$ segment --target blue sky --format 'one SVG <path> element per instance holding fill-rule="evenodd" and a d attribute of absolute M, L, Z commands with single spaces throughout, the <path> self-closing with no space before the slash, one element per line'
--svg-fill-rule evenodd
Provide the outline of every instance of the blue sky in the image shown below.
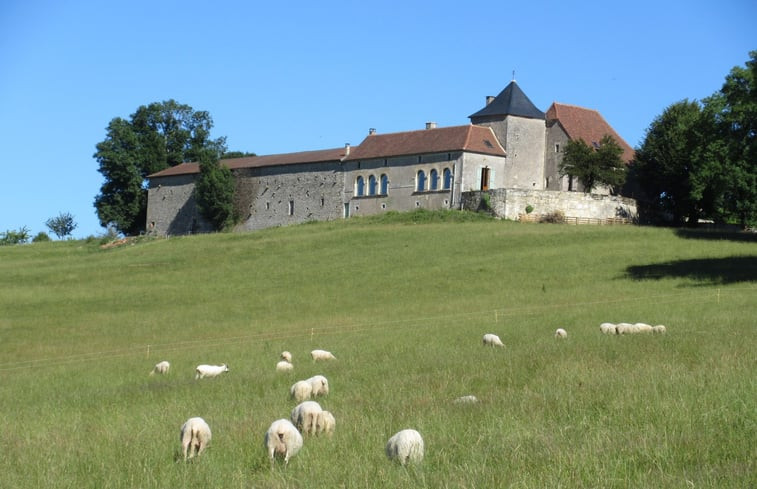
<path fill-rule="evenodd" d="M 599 2 L 471 0 L 467 1 L 279 2 L 139 0 L 125 2 L 4 0 L 0 8 L 0 232 L 27 227 L 33 235 L 46 229 L 45 220 L 67 211 L 78 224 L 74 238 L 103 234 L 92 203 L 103 182 L 93 155 L 111 118 L 130 116 L 141 105 L 171 99 L 210 113 L 214 121 L 213 137 L 226 136 L 229 149 L 267 154 L 331 148 L 361 143 L 371 127 L 382 133 L 421 129 L 428 120 L 443 126 L 469 124 L 468 116 L 484 106 L 486 95 L 496 95 L 514 78 L 538 108 L 545 111 L 553 101 L 597 109 L 628 143 L 638 147 L 650 122 L 675 101 L 704 98 L 719 90 L 732 67 L 745 65 L 751 50 L 757 50 L 757 3 L 752 0 Z"/>

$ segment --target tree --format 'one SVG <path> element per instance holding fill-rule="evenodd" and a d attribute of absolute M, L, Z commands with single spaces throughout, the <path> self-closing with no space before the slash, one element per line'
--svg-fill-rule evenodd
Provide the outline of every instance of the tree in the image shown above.
<path fill-rule="evenodd" d="M 8 230 L 4 233 L 0 233 L 0 246 L 7 245 L 23 244 L 27 242 L 30 238 L 30 234 L 29 230 L 25 225 L 17 230 Z"/>
<path fill-rule="evenodd" d="M 211 149 L 207 149 L 201 152 L 199 160 L 200 170 L 200 175 L 195 185 L 195 196 L 198 208 L 203 217 L 209 221 L 217 231 L 222 230 L 234 222 L 233 200 L 234 196 L 234 178 L 229 168 L 219 164 L 219 156 L 217 152 Z"/>
<path fill-rule="evenodd" d="M 189 106 L 170 100 L 139 107 L 129 120 L 117 117 L 109 123 L 105 140 L 97 144 L 94 156 L 99 165 L 99 171 L 105 178 L 100 194 L 95 197 L 94 205 L 101 225 L 105 227 L 112 225 L 120 232 L 126 235 L 135 235 L 144 231 L 146 222 L 147 193 L 145 182 L 148 175 L 184 162 L 197 161 L 202 151 L 209 148 L 221 154 L 225 149 L 225 138 L 211 139 L 212 119 L 206 111 L 195 111 Z"/>
<path fill-rule="evenodd" d="M 60 239 L 70 235 L 77 226 L 73 216 L 69 213 L 61 213 L 57 217 L 51 218 L 46 221 L 46 226 Z"/>
<path fill-rule="evenodd" d="M 560 164 L 560 175 L 570 175 L 577 178 L 583 186 L 585 193 L 590 193 L 597 185 L 606 185 L 614 189 L 623 185 L 626 174 L 626 166 L 622 160 L 623 148 L 609 135 L 604 135 L 597 148 L 592 148 L 581 139 L 569 141 L 566 145 L 563 158 Z"/>

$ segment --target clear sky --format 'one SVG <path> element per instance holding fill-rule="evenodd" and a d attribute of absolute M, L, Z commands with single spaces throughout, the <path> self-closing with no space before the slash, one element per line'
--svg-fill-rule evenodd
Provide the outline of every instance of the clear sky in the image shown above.
<path fill-rule="evenodd" d="M 71 213 L 78 225 L 74 238 L 103 235 L 93 204 L 103 182 L 93 155 L 111 118 L 128 118 L 139 106 L 170 99 L 210 113 L 215 123 L 211 137 L 226 136 L 229 150 L 270 154 L 358 145 L 372 127 L 381 133 L 422 129 L 428 120 L 443 126 L 469 124 L 468 116 L 484 107 L 486 95 L 496 95 L 514 78 L 539 110 L 545 111 L 553 101 L 597 109 L 631 146 L 639 146 L 650 123 L 669 105 L 684 99 L 702 99 L 719 90 L 732 67 L 743 66 L 757 47 L 757 4 L 754 0 L 514 1 L 495 0 L 437 1 L 301 2 L 130 0 L 126 2 L 3 0 L 0 11 L 0 232 L 28 227 L 32 235 L 48 230 L 44 221 L 63 212 Z"/>

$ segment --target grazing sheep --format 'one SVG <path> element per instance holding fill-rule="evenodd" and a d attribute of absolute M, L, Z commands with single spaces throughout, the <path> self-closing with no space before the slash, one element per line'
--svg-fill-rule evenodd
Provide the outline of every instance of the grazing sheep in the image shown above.
<path fill-rule="evenodd" d="M 292 362 L 292 354 L 288 351 L 283 351 L 280 356 L 281 359 L 290 363 Z"/>
<path fill-rule="evenodd" d="M 661 324 L 660 325 L 656 325 L 652 327 L 653 334 L 654 333 L 666 333 L 666 326 Z"/>
<path fill-rule="evenodd" d="M 167 361 L 161 361 L 155 365 L 153 369 L 150 373 L 150 375 L 154 375 L 155 373 L 164 374 L 168 373 L 170 367 L 170 363 Z"/>
<path fill-rule="evenodd" d="M 555 332 L 555 337 L 558 338 L 567 338 L 568 335 L 566 330 L 562 328 L 558 328 Z"/>
<path fill-rule="evenodd" d="M 331 412 L 324 410 L 319 414 L 317 421 L 317 433 L 326 433 L 329 437 L 333 435 L 335 428 L 335 418 Z"/>
<path fill-rule="evenodd" d="M 424 443 L 420 433 L 412 429 L 406 429 L 397 433 L 388 440 L 385 450 L 387 457 L 391 460 L 397 461 L 402 465 L 409 463 L 417 463 L 423 460 L 424 452 Z"/>
<path fill-rule="evenodd" d="M 483 335 L 483 346 L 493 346 L 504 347 L 504 345 L 498 336 L 494 334 L 489 333 Z"/>
<path fill-rule="evenodd" d="M 329 387 L 328 380 L 322 375 L 316 375 L 306 380 L 306 382 L 310 383 L 312 389 L 311 392 L 312 397 L 327 395 L 329 392 Z"/>
<path fill-rule="evenodd" d="M 209 426 L 201 417 L 194 417 L 187 420 L 182 426 L 180 432 L 180 437 L 182 448 L 182 453 L 185 460 L 193 458 L 196 454 L 198 456 L 204 451 L 211 439 L 211 431 Z"/>
<path fill-rule="evenodd" d="M 296 406 L 292 411 L 290 417 L 293 424 L 305 435 L 315 435 L 317 432 L 318 420 L 323 410 L 317 402 L 313 401 L 305 401 Z"/>
<path fill-rule="evenodd" d="M 272 423 L 266 432 L 264 441 L 272 466 L 276 455 L 283 456 L 285 465 L 288 464 L 289 459 L 298 453 L 303 444 L 303 437 L 294 425 L 288 419 L 279 419 Z"/>
<path fill-rule="evenodd" d="M 600 331 L 605 334 L 616 334 L 616 325 L 613 323 L 609 323 L 605 322 L 600 324 Z"/>
<path fill-rule="evenodd" d="M 312 386 L 309 381 L 301 380 L 291 386 L 290 391 L 290 397 L 299 402 L 304 401 L 310 398 L 312 394 Z"/>
<path fill-rule="evenodd" d="M 291 363 L 285 360 L 280 360 L 276 365 L 276 371 L 279 372 L 288 372 L 293 371 L 294 367 Z"/>
<path fill-rule="evenodd" d="M 323 350 L 317 349 L 310 352 L 314 362 L 315 361 L 328 360 L 336 360 L 336 358 L 331 352 Z"/>
<path fill-rule="evenodd" d="M 620 335 L 625 334 L 631 334 L 636 332 L 636 329 L 634 325 L 629 323 L 618 323 L 616 326 L 616 333 Z"/>
<path fill-rule="evenodd" d="M 472 395 L 467 395 L 465 396 L 459 397 L 453 401 L 454 403 L 459 404 L 471 404 L 479 402 L 478 398 L 476 396 Z"/>
<path fill-rule="evenodd" d="M 195 379 L 210 378 L 218 376 L 225 372 L 229 371 L 227 364 L 223 364 L 218 366 L 212 365 L 198 365 L 196 368 L 196 374 Z"/>
<path fill-rule="evenodd" d="M 653 327 L 651 325 L 644 323 L 635 323 L 634 326 L 636 330 L 636 332 L 641 333 L 650 333 L 653 331 Z"/>

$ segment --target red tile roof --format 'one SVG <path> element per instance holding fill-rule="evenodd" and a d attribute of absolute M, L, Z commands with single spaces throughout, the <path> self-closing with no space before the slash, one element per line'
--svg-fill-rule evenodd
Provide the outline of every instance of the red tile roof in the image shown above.
<path fill-rule="evenodd" d="M 478 153 L 505 156 L 505 151 L 489 127 L 468 125 L 384 134 L 372 134 L 366 137 L 361 144 L 352 150 L 346 160 L 368 159 L 434 153 L 438 153 L 463 150 Z"/>
<path fill-rule="evenodd" d="M 317 163 L 341 160 L 346 154 L 345 148 L 330 149 L 270 155 L 245 157 L 221 160 L 221 162 L 231 169 L 250 168 L 297 164 L 312 163 Z M 149 178 L 193 174 L 199 173 L 199 164 L 195 162 L 190 163 L 185 163 L 174 166 L 147 176 Z"/>
<path fill-rule="evenodd" d="M 596 110 L 588 109 L 572 105 L 561 104 L 554 102 L 546 113 L 547 122 L 558 121 L 569 137 L 573 140 L 581 139 L 590 146 L 600 141 L 604 135 L 611 135 L 624 151 L 622 157 L 624 161 L 629 162 L 634 159 L 634 149 L 622 138 L 615 131 Z"/>

